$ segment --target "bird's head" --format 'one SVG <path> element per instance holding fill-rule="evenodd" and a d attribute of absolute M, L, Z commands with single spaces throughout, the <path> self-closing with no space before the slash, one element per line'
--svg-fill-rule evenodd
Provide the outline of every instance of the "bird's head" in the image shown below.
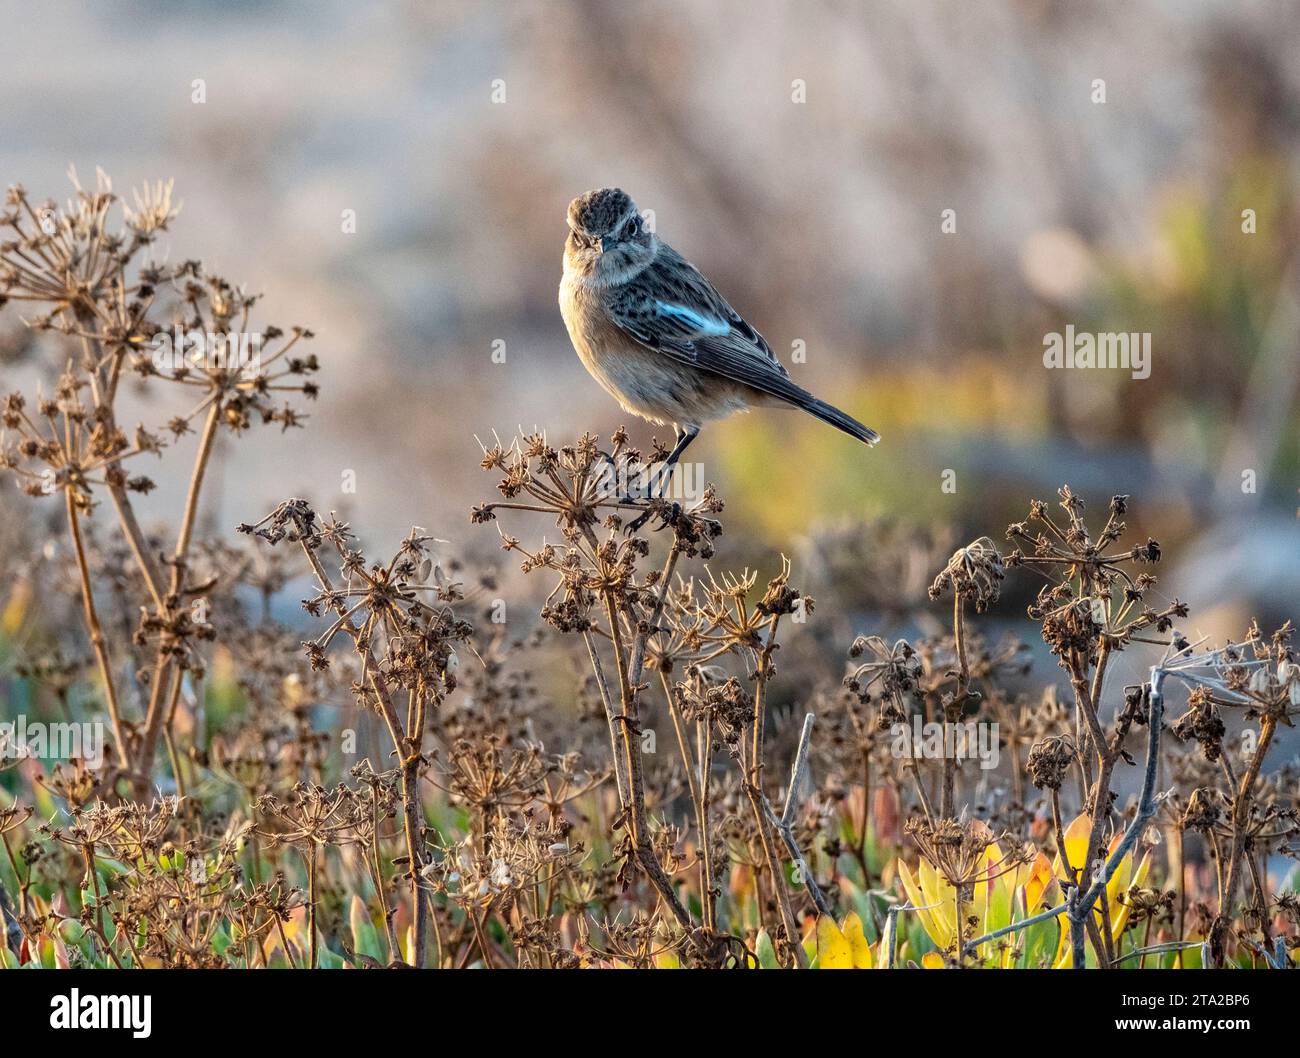
<path fill-rule="evenodd" d="M 569 230 L 565 255 L 567 265 L 585 275 L 612 282 L 642 269 L 652 260 L 656 252 L 655 235 L 647 229 L 635 203 L 627 193 L 618 188 L 604 188 L 584 193 L 569 204 L 567 216 Z"/>

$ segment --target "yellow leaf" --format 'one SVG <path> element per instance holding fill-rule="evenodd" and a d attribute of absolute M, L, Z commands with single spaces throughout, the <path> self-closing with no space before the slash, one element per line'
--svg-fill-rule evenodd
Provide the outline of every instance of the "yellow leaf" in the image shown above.
<path fill-rule="evenodd" d="M 956 932 L 955 890 L 923 857 L 918 864 L 918 871 L 922 893 L 926 905 L 934 905 L 931 913 L 942 940 L 935 938 L 937 947 L 946 950 L 955 943 Z"/>
<path fill-rule="evenodd" d="M 1131 909 L 1127 904 L 1122 904 L 1118 899 L 1121 892 L 1125 892 L 1130 888 L 1139 887 L 1143 885 L 1150 867 L 1150 855 L 1148 851 L 1144 856 L 1131 883 L 1122 890 L 1114 883 L 1121 873 L 1128 874 L 1124 867 L 1131 862 L 1131 855 L 1126 857 L 1108 885 L 1108 899 L 1112 924 L 1112 939 L 1117 942 L 1124 931 Z"/>
<path fill-rule="evenodd" d="M 1031 864 L 1019 864 L 1008 870 L 1004 861 L 1004 855 L 999 845 L 995 843 L 986 854 L 986 864 L 989 874 L 993 876 L 990 885 L 990 893 L 996 893 L 1000 906 L 1013 907 L 1016 891 L 1026 883 L 1031 874 Z"/>
<path fill-rule="evenodd" d="M 865 937 L 863 926 L 860 918 L 856 912 L 850 912 L 843 921 L 842 932 L 850 947 L 853 967 L 857 969 L 869 969 L 873 967 L 873 958 L 871 948 Z"/>
<path fill-rule="evenodd" d="M 921 889 L 916 882 L 905 862 L 899 859 L 897 863 L 898 874 L 911 905 L 917 908 L 925 908 L 928 903 Z M 952 930 L 944 930 L 936 920 L 931 909 L 916 911 L 920 919 L 923 927 L 931 940 L 937 947 L 946 948 L 950 942 Z"/>
<path fill-rule="evenodd" d="M 981 875 L 977 877 L 972 886 L 972 896 L 973 914 L 983 926 L 987 921 L 989 898 L 993 884 L 988 878 L 995 872 L 995 865 L 1001 862 L 1002 854 L 996 843 L 992 843 L 983 853 Z"/>
<path fill-rule="evenodd" d="M 820 916 L 817 921 L 817 943 L 818 965 L 819 969 L 853 969 L 853 956 L 850 943 L 830 916 Z"/>
<path fill-rule="evenodd" d="M 1086 867 L 1085 863 L 1092 826 L 1092 822 L 1088 814 L 1079 814 L 1067 827 L 1063 836 L 1070 867 L 1076 871 Z M 1059 878 L 1070 880 L 1065 873 L 1064 864 L 1058 851 L 1054 864 L 1054 873 Z"/>
<path fill-rule="evenodd" d="M 923 969 L 944 969 L 944 958 L 937 952 L 932 951 L 923 955 L 921 963 Z"/>
<path fill-rule="evenodd" d="M 1130 909 L 1119 901 L 1119 895 L 1134 886 L 1140 886 L 1144 882 L 1150 867 L 1150 853 L 1145 854 L 1135 875 L 1132 871 L 1132 852 L 1123 857 L 1106 886 L 1106 899 L 1111 920 L 1111 939 L 1118 942 L 1126 924 Z M 1071 968 L 1073 964 L 1068 925 L 1063 920 L 1055 968 L 1060 969 Z M 1099 928 L 1103 925 L 1099 899 L 1092 912 L 1094 920 Z M 1122 840 L 1122 834 L 1116 834 L 1109 846 L 1108 855 L 1114 851 Z M 1067 834 L 1067 846 L 1071 840 Z"/>
<path fill-rule="evenodd" d="M 1047 888 L 1053 881 L 1051 865 L 1044 853 L 1039 851 L 1031 867 L 1029 876 L 1025 884 L 1025 908 L 1027 915 L 1033 915 L 1040 909 L 1043 896 Z"/>

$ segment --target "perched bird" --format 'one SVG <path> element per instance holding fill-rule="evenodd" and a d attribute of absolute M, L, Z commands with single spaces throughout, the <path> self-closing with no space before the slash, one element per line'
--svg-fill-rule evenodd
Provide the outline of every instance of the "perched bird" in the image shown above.
<path fill-rule="evenodd" d="M 630 413 L 674 428 L 676 443 L 659 473 L 665 477 L 706 422 L 760 405 L 787 404 L 804 410 L 871 446 L 880 439 L 876 432 L 795 384 L 762 336 L 736 312 L 697 269 L 646 227 L 632 198 L 619 188 L 604 188 L 588 192 L 570 202 L 559 303 L 573 346 L 588 372 Z"/>

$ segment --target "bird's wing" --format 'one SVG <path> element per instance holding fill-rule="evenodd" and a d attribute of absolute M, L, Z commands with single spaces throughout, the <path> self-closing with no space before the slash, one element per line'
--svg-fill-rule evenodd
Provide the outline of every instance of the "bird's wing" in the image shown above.
<path fill-rule="evenodd" d="M 795 405 L 871 446 L 880 439 L 877 433 L 835 407 L 813 396 L 793 382 L 762 336 L 737 313 L 698 271 L 664 243 L 654 262 L 626 284 L 602 292 L 607 317 L 627 336 L 649 349 L 682 363 L 742 384 Z"/>
<path fill-rule="evenodd" d="M 603 292 L 608 317 L 620 330 L 644 346 L 683 362 L 799 404 L 807 394 L 793 383 L 763 337 L 737 313 L 696 268 L 663 243 L 654 262 L 626 284 Z"/>

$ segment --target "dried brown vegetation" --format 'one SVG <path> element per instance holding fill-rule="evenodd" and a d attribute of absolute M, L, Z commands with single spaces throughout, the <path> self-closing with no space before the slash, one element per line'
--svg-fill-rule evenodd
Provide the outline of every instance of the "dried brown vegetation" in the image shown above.
<path fill-rule="evenodd" d="M 1215 649 L 1180 636 L 1186 605 L 1155 592 L 1159 545 L 1128 539 L 1126 497 L 1113 497 L 1098 528 L 1068 487 L 1007 530 L 1004 546 L 983 536 L 939 562 L 929 595 L 944 602 L 948 627 L 906 640 L 861 633 L 831 668 L 795 631 L 823 615 L 782 558 L 767 576 L 724 568 L 723 503 L 711 488 L 692 504 L 628 500 L 614 487 L 652 464 L 622 434 L 558 445 L 531 435 L 483 451 L 499 495 L 471 513 L 540 589 L 536 608 L 505 600 L 494 572 L 469 572 L 416 529 L 386 558 L 369 558 L 349 526 L 298 498 L 239 528 L 247 539 L 195 540 L 197 513 L 215 436 L 302 423 L 286 395 L 315 396 L 316 359 L 296 352 L 309 330 L 262 327 L 268 346 L 254 367 L 206 358 L 159 368 L 158 337 L 177 327 L 230 340 L 249 329 L 257 299 L 189 261 L 167 268 L 148 261 L 149 247 L 175 216 L 166 184 L 140 195 L 113 229 L 114 196 L 104 178 L 61 209 L 10 191 L 0 246 L 0 302 L 31 303 L 30 324 L 63 359 L 52 396 L 7 395 L 3 411 L 3 468 L 37 503 L 62 505 L 59 546 L 31 531 L 27 553 L 4 559 L 13 587 L 2 634 L 20 647 L 8 678 L 33 704 L 33 719 L 108 720 L 103 761 L 0 758 L 4 964 L 154 966 L 798 966 L 835 964 L 834 936 L 863 941 L 852 964 L 1041 965 L 1288 965 L 1300 911 L 1278 868 L 1300 834 L 1294 774 L 1268 755 L 1300 707 L 1300 675 L 1288 626 Z M 153 486 L 139 464 L 171 453 L 189 432 L 198 436 L 174 532 L 146 532 L 133 499 Z M 982 627 L 1014 582 L 1042 584 L 1027 611 L 1064 677 L 1032 683 L 1026 645 Z M 991 774 L 946 740 L 936 755 L 899 752 L 898 732 L 916 721 L 991 732 L 1002 761 Z M 155 429 L 118 424 L 118 393 L 129 372 L 146 386 L 191 389 L 194 408 Z M 836 567 L 886 585 L 903 573 L 887 559 L 901 531 L 864 527 L 856 539 L 834 541 Z M 310 579 L 302 634 L 271 619 L 269 602 L 300 575 Z M 1147 651 L 1150 679 L 1119 690 L 1106 675 L 1122 652 Z M 907 617 L 935 607 L 898 594 L 891 606 Z M 38 584 L 51 596 L 43 620 L 28 605 Z"/>

